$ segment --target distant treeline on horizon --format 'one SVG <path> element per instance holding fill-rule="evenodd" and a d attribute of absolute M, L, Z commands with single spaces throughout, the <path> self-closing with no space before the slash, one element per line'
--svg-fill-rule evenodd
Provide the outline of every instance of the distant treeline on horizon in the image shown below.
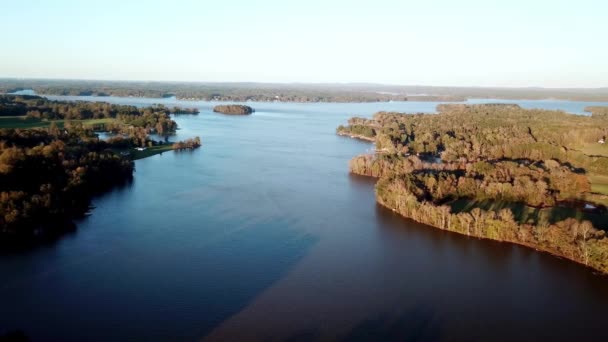
<path fill-rule="evenodd" d="M 0 79 L 0 93 L 11 93 L 30 89 L 42 95 L 143 97 L 158 98 L 174 97 L 185 100 L 226 101 L 246 102 L 248 101 L 263 102 L 373 102 L 404 101 L 450 101 L 457 102 L 472 98 L 503 99 L 555 99 L 579 101 L 608 101 L 608 88 L 587 89 L 583 88 L 560 89 L 538 88 L 450 87 L 385 85 L 357 83 L 349 84 L 261 83 L 209 83 L 175 82 L 121 81 L 13 79 Z"/>

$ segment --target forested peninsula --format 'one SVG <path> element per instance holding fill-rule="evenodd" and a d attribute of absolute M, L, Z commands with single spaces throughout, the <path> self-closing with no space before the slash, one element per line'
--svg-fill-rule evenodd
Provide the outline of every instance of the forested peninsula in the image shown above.
<path fill-rule="evenodd" d="M 607 107 L 588 108 L 592 116 L 571 115 L 560 111 L 527 110 L 515 105 L 496 104 L 476 105 L 451 104 L 438 106 L 438 115 L 379 112 L 371 119 L 351 118 L 347 126 L 339 126 L 336 133 L 375 141 L 376 152 L 352 158 L 349 166 L 352 173 L 379 178 L 376 185 L 376 202 L 408 218 L 442 229 L 470 236 L 520 244 L 572 260 L 608 274 L 608 239 L 605 232 L 608 227 L 608 148 L 604 142 L 608 133 Z"/>
<path fill-rule="evenodd" d="M 74 228 L 72 220 L 86 213 L 89 209 L 91 199 L 94 195 L 129 182 L 135 169 L 133 160 L 170 150 L 192 149 L 201 145 L 198 137 L 182 142 L 170 143 L 167 138 L 176 131 L 177 125 L 169 116 L 172 110 L 163 106 L 153 106 L 141 108 L 103 103 L 52 101 L 36 96 L 6 96 L 0 96 L 0 249 L 17 247 L 48 239 Z M 105 140 L 98 138 L 98 131 L 114 132 L 113 136 Z M 164 141 L 156 141 L 150 138 L 150 132 L 164 137 Z"/>

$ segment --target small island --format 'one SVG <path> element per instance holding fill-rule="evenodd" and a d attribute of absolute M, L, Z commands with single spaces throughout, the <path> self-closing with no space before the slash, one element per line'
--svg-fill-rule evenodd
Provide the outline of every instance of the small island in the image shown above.
<path fill-rule="evenodd" d="M 231 115 L 247 115 L 252 114 L 255 110 L 251 107 L 244 105 L 236 105 L 232 104 L 234 105 L 218 105 L 213 108 L 213 111 L 219 113 Z"/>

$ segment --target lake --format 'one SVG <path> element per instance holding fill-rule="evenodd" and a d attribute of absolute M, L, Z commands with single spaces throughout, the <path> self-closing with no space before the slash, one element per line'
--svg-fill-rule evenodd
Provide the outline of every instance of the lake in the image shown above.
<path fill-rule="evenodd" d="M 156 341 L 325 340 L 421 340 L 430 341 L 607 340 L 608 278 L 571 262 L 518 246 L 464 237 L 409 221 L 375 204 L 373 180 L 348 174 L 349 159 L 371 148 L 371 144 L 335 135 L 335 128 L 354 115 L 369 117 L 378 110 L 433 113 L 437 103 L 413 102 L 338 104 L 252 103 L 257 112 L 250 116 L 227 116 L 211 112 L 214 103 L 138 98 L 49 97 L 141 105 L 156 103 L 200 108 L 201 114 L 175 116 L 180 128 L 176 140 L 200 135 L 204 146 L 196 151 L 166 153 L 137 161 L 133 184 L 96 198 L 92 215 L 78 222 L 78 230 L 48 245 L 21 253 L 0 256 L 0 331 L 22 329 L 32 340 L 91 341 L 136 340 Z M 513 101 L 529 108 L 561 109 L 582 115 L 586 102 L 548 101 Z"/>

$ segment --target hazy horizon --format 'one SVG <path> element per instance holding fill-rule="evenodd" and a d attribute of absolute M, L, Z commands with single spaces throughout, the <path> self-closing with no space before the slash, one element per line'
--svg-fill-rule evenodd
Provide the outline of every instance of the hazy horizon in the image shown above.
<path fill-rule="evenodd" d="M 216 85 L 274 85 L 297 86 L 353 86 L 392 87 L 415 88 L 413 87 L 428 88 L 448 88 L 511 89 L 565 90 L 608 90 L 608 86 L 592 87 L 577 87 L 523 86 L 473 86 L 453 85 L 431 84 L 409 84 L 387 83 L 363 82 L 305 82 L 293 81 L 275 82 L 253 81 L 207 81 L 185 80 L 161 80 L 151 79 L 147 80 L 143 79 L 110 79 L 88 78 L 66 78 L 44 77 L 6 77 L 0 76 L 0 81 L 4 80 L 25 81 L 54 81 L 77 82 L 90 82 L 145 83 L 187 84 Z"/>
<path fill-rule="evenodd" d="M 241 1 L 227 1 L 216 3 L 176 0 L 169 6 L 160 1 L 125 3 L 113 0 L 97 3 L 64 0 L 51 3 L 26 1 L 3 4 L 0 13 L 0 29 L 13 33 L 4 36 L 4 52 L 0 57 L 0 78 L 160 82 L 322 84 L 371 84 L 403 86 L 530 88 L 608 88 L 608 49 L 601 43 L 608 32 L 602 17 L 608 6 L 601 1 L 585 0 L 573 4 L 568 1 L 539 1 L 532 3 L 520 0 L 499 4 L 476 0 L 459 2 L 439 1 L 424 3 L 409 1 L 377 1 L 372 4 L 349 1 L 335 1 L 330 4 L 317 0 L 295 4 L 271 0 L 252 3 Z"/>

